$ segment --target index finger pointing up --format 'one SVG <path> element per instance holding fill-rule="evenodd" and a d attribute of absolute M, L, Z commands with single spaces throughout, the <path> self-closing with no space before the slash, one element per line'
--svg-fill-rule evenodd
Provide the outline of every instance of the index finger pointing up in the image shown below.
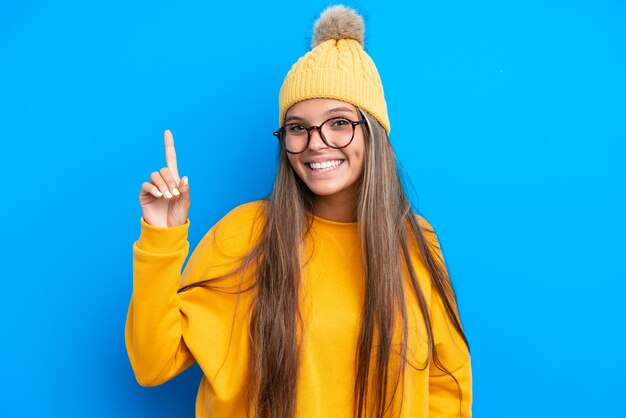
<path fill-rule="evenodd" d="M 166 164 L 172 175 L 177 184 L 181 181 L 178 173 L 176 155 L 174 144 L 173 136 L 170 130 L 166 130 L 164 134 L 165 154 L 166 160 Z"/>

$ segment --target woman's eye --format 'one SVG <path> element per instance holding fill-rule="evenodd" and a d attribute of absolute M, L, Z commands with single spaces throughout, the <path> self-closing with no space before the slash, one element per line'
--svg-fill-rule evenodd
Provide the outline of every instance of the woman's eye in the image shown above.
<path fill-rule="evenodd" d="M 306 130 L 303 125 L 290 125 L 287 127 L 287 131 L 291 133 L 298 133 L 302 132 Z"/>
<path fill-rule="evenodd" d="M 350 124 L 348 120 L 344 119 L 336 119 L 332 124 L 333 126 L 338 127 L 342 127 Z"/>

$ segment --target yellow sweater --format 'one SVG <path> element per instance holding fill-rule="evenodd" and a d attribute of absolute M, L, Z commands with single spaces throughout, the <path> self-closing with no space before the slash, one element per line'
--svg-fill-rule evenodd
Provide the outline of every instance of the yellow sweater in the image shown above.
<path fill-rule="evenodd" d="M 245 253 L 260 231 L 260 222 L 254 222 L 263 202 L 257 201 L 239 206 L 224 217 L 204 236 L 190 258 L 181 276 L 181 270 L 189 250 L 187 238 L 189 224 L 165 228 L 150 226 L 141 218 L 141 235 L 133 247 L 134 261 L 133 293 L 128 312 L 125 337 L 128 354 L 139 385 L 153 386 L 166 382 L 197 361 L 204 374 L 196 399 L 196 417 L 245 417 L 245 385 L 249 355 L 247 309 L 250 302 L 250 291 L 239 296 L 198 287 L 176 294 L 180 286 L 227 273 L 237 264 L 237 258 Z M 360 248 L 356 223 L 339 223 L 316 217 L 305 247 L 313 255 L 302 271 L 301 303 L 304 325 L 302 356 L 298 380 L 297 417 L 352 417 L 355 358 L 363 291 Z M 419 371 L 407 365 L 400 417 L 471 417 L 471 372 L 469 355 L 463 342 L 446 317 L 440 300 L 431 289 L 429 277 L 413 244 L 413 265 L 429 305 L 434 336 L 441 361 L 460 383 L 461 401 L 456 383 L 432 364 Z M 423 364 L 427 354 L 423 340 L 425 333 L 414 298 L 406 296 L 409 329 L 408 358 Z M 232 278 L 220 283 L 224 288 L 237 283 L 239 278 Z M 430 244 L 438 245 L 436 237 L 431 233 Z M 398 392 L 395 412 L 400 408 Z M 420 217 L 422 225 L 429 225 Z"/>

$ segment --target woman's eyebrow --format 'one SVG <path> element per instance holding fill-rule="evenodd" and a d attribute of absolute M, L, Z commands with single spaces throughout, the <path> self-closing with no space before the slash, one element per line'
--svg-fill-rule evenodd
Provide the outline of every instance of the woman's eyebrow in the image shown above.
<path fill-rule="evenodd" d="M 345 111 L 349 112 L 354 113 L 354 110 L 344 106 L 339 106 L 341 107 L 337 107 L 326 110 L 323 114 L 323 116 L 327 116 L 333 113 L 338 112 L 345 112 Z M 284 122 L 288 122 L 293 120 L 300 121 L 306 121 L 306 119 L 299 116 L 298 116 L 292 115 L 294 116 L 287 116 Z"/>
<path fill-rule="evenodd" d="M 307 121 L 303 118 L 298 116 L 287 116 L 285 119 L 285 123 L 289 122 L 290 121 L 300 121 L 304 122 Z"/>

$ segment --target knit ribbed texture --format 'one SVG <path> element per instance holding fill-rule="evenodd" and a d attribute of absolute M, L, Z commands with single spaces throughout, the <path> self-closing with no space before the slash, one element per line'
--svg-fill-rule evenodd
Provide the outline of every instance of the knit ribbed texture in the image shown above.
<path fill-rule="evenodd" d="M 285 79 L 280 91 L 279 100 L 279 126 L 283 125 L 286 112 L 291 106 L 300 101 L 313 98 L 330 98 L 350 103 L 365 110 L 374 116 L 389 134 L 390 124 L 381 80 L 374 63 L 358 41 L 351 39 L 329 39 L 318 45 L 302 57 L 292 66 Z"/>

